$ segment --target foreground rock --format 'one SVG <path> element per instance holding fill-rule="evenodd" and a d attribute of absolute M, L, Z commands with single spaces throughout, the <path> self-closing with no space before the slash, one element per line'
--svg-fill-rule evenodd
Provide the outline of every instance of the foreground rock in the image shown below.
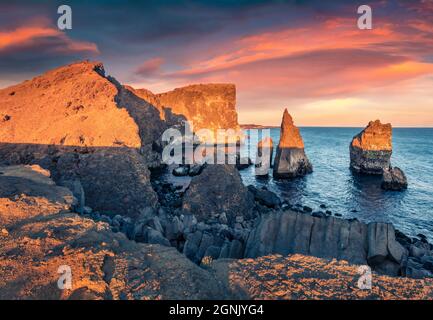
<path fill-rule="evenodd" d="M 112 214 L 134 215 L 147 206 L 155 206 L 158 198 L 150 185 L 150 174 L 148 167 L 158 166 L 160 156 L 156 149 L 157 142 L 166 125 L 161 119 L 157 109 L 121 86 L 115 79 L 105 76 L 102 64 L 97 62 L 81 62 L 62 67 L 15 86 L 0 90 L 0 115 L 7 115 L 9 120 L 0 125 L 0 164 L 37 164 L 51 171 L 56 182 L 69 185 L 78 181 L 84 190 L 86 203 L 94 209 Z"/>
<path fill-rule="evenodd" d="M 407 184 L 407 179 L 404 173 L 400 168 L 396 167 L 392 168 L 391 168 L 384 170 L 383 176 L 383 180 L 381 184 L 382 189 L 389 190 L 398 191 L 402 190 L 407 189 L 408 183 Z"/>
<path fill-rule="evenodd" d="M 202 129 L 208 129 L 212 130 L 221 129 L 239 129 L 236 108 L 236 87 L 232 84 L 197 84 L 175 89 L 169 92 L 158 94 L 153 94 L 145 89 L 135 89 L 134 91 L 138 96 L 158 107 L 164 115 L 167 109 L 171 109 L 171 113 L 183 115 L 189 121 L 193 123 L 194 131 Z"/>
<path fill-rule="evenodd" d="M 258 176 L 267 176 L 272 165 L 273 155 L 273 141 L 270 137 L 266 137 L 260 141 L 257 146 L 257 152 L 255 164 L 255 174 Z"/>
<path fill-rule="evenodd" d="M 295 126 L 291 117 L 287 110 L 285 108 L 281 125 L 280 141 L 279 142 L 274 163 L 273 174 L 275 178 L 291 178 L 303 176 L 313 171 L 312 166 L 305 153 L 304 148 L 304 144 L 298 128 Z"/>
<path fill-rule="evenodd" d="M 167 299 L 215 299 L 229 296 L 227 292 L 223 291 L 216 280 L 206 271 L 198 267 L 174 249 L 157 245 L 139 244 L 126 238 L 123 233 L 113 233 L 107 223 L 97 222 L 79 216 L 70 211 L 74 200 L 70 191 L 62 187 L 58 187 L 46 176 L 38 174 L 31 167 L 14 167 L 9 169 L 1 168 L 5 174 L 0 176 L 0 224 L 3 230 L 0 235 L 0 299 Z M 57 285 L 60 275 L 58 271 L 60 266 L 71 267 L 72 275 L 71 289 L 60 290 Z"/>
<path fill-rule="evenodd" d="M 364 130 L 353 138 L 350 147 L 350 168 L 356 172 L 367 174 L 376 174 L 381 175 L 385 170 L 389 168 L 391 164 L 392 146 L 392 129 L 391 124 L 383 124 L 378 120 L 374 121 L 371 121 Z"/>
<path fill-rule="evenodd" d="M 372 273 L 372 289 L 361 289 L 357 286 L 362 273 L 359 265 L 350 264 L 345 261 L 330 260 L 297 254 L 288 256 L 270 255 L 254 259 L 232 260 L 216 260 L 211 266 L 218 278 L 222 280 L 228 290 L 235 292 L 240 299 L 257 299 L 320 300 L 403 300 L 411 299 L 424 300 L 433 300 L 433 279 L 426 279 L 422 280 L 391 277 Z"/>

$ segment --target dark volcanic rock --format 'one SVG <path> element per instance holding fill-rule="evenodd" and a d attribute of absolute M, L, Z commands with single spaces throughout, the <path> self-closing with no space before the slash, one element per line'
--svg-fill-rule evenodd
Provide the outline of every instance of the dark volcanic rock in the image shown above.
<path fill-rule="evenodd" d="M 350 168 L 356 172 L 368 174 L 383 174 L 384 171 L 390 167 L 390 162 L 392 151 L 392 129 L 391 124 L 383 124 L 378 120 L 374 121 L 371 121 L 364 130 L 353 138 L 350 147 Z"/>
<path fill-rule="evenodd" d="M 368 264 L 377 270 L 390 272 L 397 276 L 404 257 L 407 253 L 406 249 L 395 240 L 395 232 L 392 224 L 376 223 L 365 224 L 356 220 L 347 220 L 331 217 L 321 218 L 302 213 L 290 211 L 276 212 L 261 216 L 257 226 L 250 233 L 247 242 L 244 257 L 251 258 L 277 253 L 284 255 L 296 253 L 312 255 L 323 258 L 336 258 L 359 264 Z"/>
<path fill-rule="evenodd" d="M 239 173 L 233 165 L 207 165 L 200 175 L 193 177 L 191 183 L 184 196 L 182 208 L 185 213 L 196 215 L 198 221 L 206 221 L 211 218 L 216 218 L 221 214 L 225 213 L 229 224 L 234 224 L 236 216 L 240 215 L 247 219 L 251 218 L 254 204 L 253 196 L 242 183 Z"/>
<path fill-rule="evenodd" d="M 266 137 L 258 142 L 257 148 L 257 152 L 255 164 L 255 174 L 258 176 L 267 176 L 272 165 L 273 155 L 273 141 L 270 137 Z"/>
<path fill-rule="evenodd" d="M 61 183 L 67 180 L 79 180 L 84 190 L 86 203 L 95 210 L 111 214 L 137 215 L 144 206 L 156 206 L 157 197 L 150 184 L 150 174 L 148 168 L 159 165 L 159 153 L 154 150 L 155 143 L 167 126 L 160 118 L 158 109 L 123 87 L 113 78 L 105 76 L 102 64 L 97 62 L 80 62 L 52 70 L 40 76 L 12 87 L 0 90 L 0 114 L 10 114 L 10 120 L 0 125 L 0 164 L 37 164 L 51 171 L 55 181 Z M 12 97 L 9 93 L 12 89 L 15 93 Z"/>
<path fill-rule="evenodd" d="M 407 189 L 408 183 L 407 184 L 407 179 L 404 173 L 400 168 L 396 167 L 392 168 L 391 168 L 384 170 L 382 183 L 381 184 L 382 189 L 389 190 L 398 191 L 402 190 Z"/>
<path fill-rule="evenodd" d="M 312 172 L 313 168 L 304 151 L 304 144 L 298 128 L 294 124 L 292 119 L 286 108 L 283 115 L 281 127 L 280 140 L 277 150 L 275 160 L 273 171 L 274 178 L 292 178 L 302 176 Z"/>
<path fill-rule="evenodd" d="M 254 199 L 259 202 L 259 203 L 268 207 L 274 208 L 278 207 L 281 203 L 281 201 L 279 197 L 274 193 L 268 190 L 264 189 L 258 189 L 251 185 L 248 188 L 254 196 Z"/>

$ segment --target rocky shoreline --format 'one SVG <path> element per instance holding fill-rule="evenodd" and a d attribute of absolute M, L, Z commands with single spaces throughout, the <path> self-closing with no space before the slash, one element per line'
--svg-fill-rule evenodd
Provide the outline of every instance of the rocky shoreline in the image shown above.
<path fill-rule="evenodd" d="M 298 204 L 288 204 L 268 189 L 243 185 L 239 171 L 252 165 L 252 160 L 243 161 L 236 153 L 236 164 L 185 164 L 166 167 L 161 160 L 164 144 L 160 138 L 164 130 L 173 126 L 182 127 L 185 116 L 174 112 L 184 109 L 186 102 L 196 105 L 205 104 L 222 112 L 227 108 L 227 118 L 209 114 L 209 119 L 217 119 L 214 129 L 231 125 L 238 120 L 233 114 L 235 93 L 232 85 L 191 86 L 160 95 L 123 86 L 105 73 L 101 63 L 82 62 L 57 69 L 13 87 L 0 90 L 0 113 L 8 117 L 0 127 L 0 209 L 1 234 L 0 241 L 1 271 L 7 274 L 0 282 L 0 297 L 29 297 L 25 292 L 31 292 L 30 297 L 65 298 L 112 298 L 117 299 L 156 298 L 181 299 L 231 297 L 234 293 L 208 270 L 229 259 L 257 259 L 264 256 L 300 254 L 325 259 L 338 259 L 353 264 L 369 265 L 378 274 L 425 279 L 433 276 L 433 248 L 424 236 L 411 238 L 395 230 L 392 225 L 383 223 L 366 223 L 342 219 L 323 206 L 317 210 Z M 302 138 L 289 113 L 285 110 L 273 170 L 274 178 L 293 179 L 312 172 L 312 166 L 305 152 Z M 371 150 L 363 148 L 354 150 L 354 164 L 361 157 L 359 168 L 370 168 L 371 163 L 380 163 L 384 188 L 399 190 L 404 176 L 400 169 L 390 166 L 390 150 L 381 161 L 364 161 Z M 52 282 L 54 267 L 59 264 L 70 264 L 78 270 L 81 281 L 77 290 L 59 294 Z M 184 185 L 176 186 L 159 178 L 162 169 L 184 179 Z M 185 118 L 204 118 L 202 111 L 195 115 L 189 108 Z M 27 285 L 20 282 L 27 277 L 33 279 Z M 377 139 L 375 130 L 365 129 Z M 173 109 L 168 108 L 174 98 L 176 104 Z M 44 273 L 49 280 L 38 280 Z M 266 169 L 272 168 L 269 160 Z M 185 279 L 178 285 L 178 278 Z M 46 294 L 41 288 L 49 288 Z"/>

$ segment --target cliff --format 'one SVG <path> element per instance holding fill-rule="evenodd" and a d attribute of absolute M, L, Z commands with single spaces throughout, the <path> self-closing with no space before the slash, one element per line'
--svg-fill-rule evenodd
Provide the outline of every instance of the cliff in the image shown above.
<path fill-rule="evenodd" d="M 159 118 L 159 110 L 120 85 L 114 78 L 105 76 L 103 65 L 98 62 L 85 61 L 72 64 L 55 69 L 33 79 L 0 91 L 0 164 L 38 164 L 52 172 L 55 180 L 60 183 L 80 183 L 86 194 L 86 201 L 93 209 L 115 214 L 138 214 L 140 210 L 147 206 L 157 206 L 157 197 L 150 185 L 150 173 L 148 168 L 159 164 L 160 154 L 154 150 L 167 124 Z"/>
<path fill-rule="evenodd" d="M 154 94 L 145 89 L 135 89 L 134 92 L 143 99 L 154 105 L 160 110 L 162 117 L 166 117 L 164 109 L 170 109 L 173 114 L 183 115 L 189 121 L 193 123 L 194 131 L 205 128 L 213 130 L 220 129 L 239 129 L 239 125 L 237 120 L 236 103 L 236 89 L 234 84 L 197 84 L 175 89 L 166 93 Z"/>

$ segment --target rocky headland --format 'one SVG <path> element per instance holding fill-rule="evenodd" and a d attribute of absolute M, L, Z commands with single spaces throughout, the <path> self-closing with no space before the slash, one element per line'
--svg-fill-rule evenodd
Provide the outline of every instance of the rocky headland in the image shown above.
<path fill-rule="evenodd" d="M 352 139 L 350 146 L 350 167 L 354 172 L 362 174 L 379 175 L 383 176 L 382 188 L 388 190 L 402 190 L 407 188 L 407 180 L 405 175 L 401 169 L 392 167 L 391 163 L 392 149 L 392 128 L 391 124 L 382 124 L 379 120 L 370 122 L 366 128 Z"/>
<path fill-rule="evenodd" d="M 176 90 L 164 97 L 124 86 L 105 74 L 102 63 L 81 62 L 53 70 L 37 78 L 0 91 L 0 201 L 0 299 L 171 299 L 282 298 L 300 299 L 309 297 L 322 298 L 431 298 L 433 267 L 433 249 L 424 236 L 410 238 L 399 232 L 390 224 L 340 219 L 329 212 L 287 203 L 265 187 L 244 186 L 237 165 L 194 164 L 176 168 L 176 173 L 186 182 L 181 187 L 159 179 L 158 171 L 166 169 L 161 162 L 161 134 L 166 128 L 192 116 L 180 108 L 166 112 L 169 105 L 182 100 L 193 101 L 198 111 L 201 105 L 234 107 L 234 93 L 230 86 L 210 85 L 211 90 L 204 94 L 206 86 L 200 85 Z M 305 154 L 303 140 L 286 109 L 274 169 L 276 177 L 296 177 L 311 172 L 312 167 Z M 374 289 L 368 294 L 356 287 L 358 265 L 369 265 L 375 273 Z M 68 290 L 57 289 L 58 268 L 63 265 L 71 266 L 74 275 L 73 288 Z M 235 118 L 230 110 L 226 116 L 214 115 L 220 120 L 212 122 L 211 108 L 204 113 L 197 111 L 197 119 L 207 116 L 215 127 L 230 123 Z M 391 173 L 391 187 L 400 174 L 397 167 Z M 270 282 L 264 279 L 264 269 L 270 270 Z M 304 284 L 293 294 L 293 283 Z M 424 285 L 422 294 L 413 290 Z M 248 278 L 238 279 L 243 272 Z M 318 271 L 314 264 L 323 266 Z M 320 285 L 308 283 L 309 279 Z"/>
<path fill-rule="evenodd" d="M 280 140 L 278 145 L 274 163 L 273 174 L 275 178 L 291 178 L 303 176 L 313 171 L 313 168 L 305 153 L 303 140 L 298 129 L 294 124 L 292 118 L 285 108 L 281 125 Z"/>

